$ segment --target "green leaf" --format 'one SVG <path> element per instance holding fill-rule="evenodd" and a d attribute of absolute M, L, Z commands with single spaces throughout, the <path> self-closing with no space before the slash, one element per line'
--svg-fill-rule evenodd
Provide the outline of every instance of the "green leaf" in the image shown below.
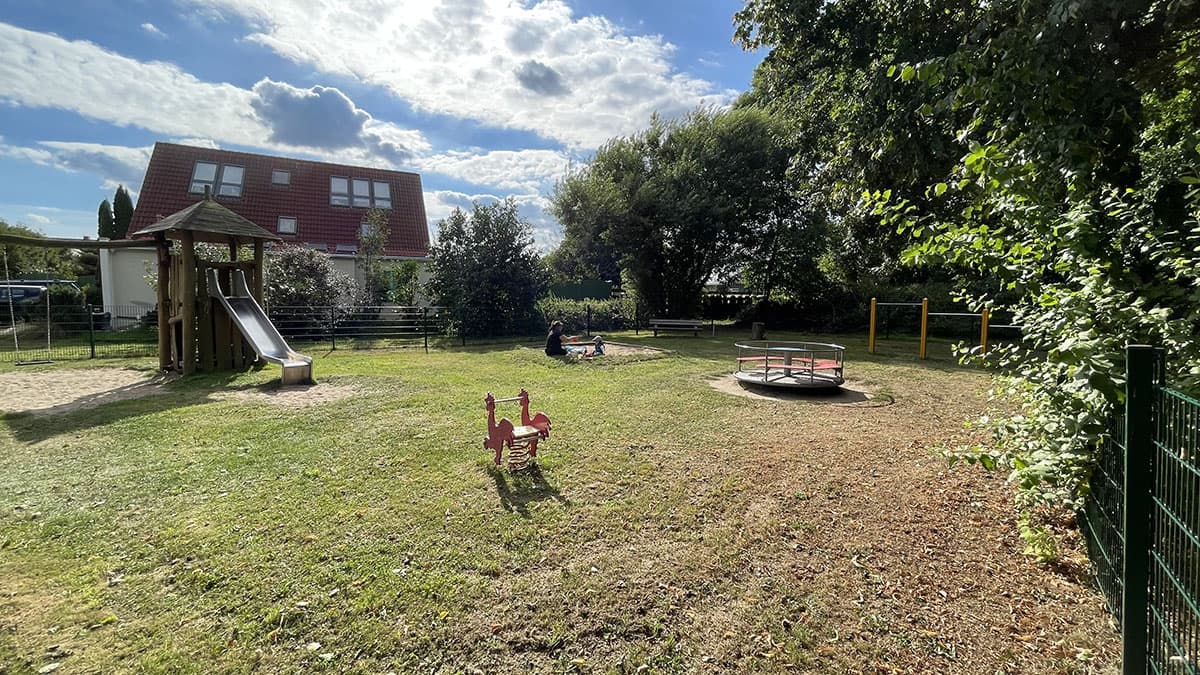
<path fill-rule="evenodd" d="M 943 195 L 947 190 L 949 186 L 945 183 L 937 183 L 934 189 L 935 195 L 939 197 Z"/>
<path fill-rule="evenodd" d="M 905 82 L 911 81 L 916 75 L 916 69 L 911 66 L 905 66 L 901 73 L 901 80 Z"/>

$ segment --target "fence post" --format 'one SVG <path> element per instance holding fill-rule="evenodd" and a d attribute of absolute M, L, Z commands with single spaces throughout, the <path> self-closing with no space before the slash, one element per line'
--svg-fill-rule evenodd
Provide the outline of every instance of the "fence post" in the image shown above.
<path fill-rule="evenodd" d="M 873 296 L 870 301 L 869 322 L 868 345 L 868 353 L 875 354 L 876 332 L 877 299 Z"/>
<path fill-rule="evenodd" d="M 86 307 L 88 317 L 89 331 L 89 336 L 90 358 L 95 360 L 96 356 L 95 333 L 94 328 L 94 309 L 93 305 L 89 303 Z"/>
<path fill-rule="evenodd" d="M 331 350 L 336 350 L 336 324 L 335 326 L 336 309 L 334 306 L 330 306 L 329 319 L 329 327 L 331 342 Z"/>
<path fill-rule="evenodd" d="M 920 359 L 925 360 L 927 356 L 928 322 L 928 298 L 923 298 L 921 304 L 920 340 L 919 353 Z"/>
<path fill-rule="evenodd" d="M 633 319 L 635 331 L 635 336 L 640 334 L 638 322 L 638 314 L 637 305 L 635 301 L 634 310 L 634 315 Z"/>
<path fill-rule="evenodd" d="M 1121 672 L 1125 675 L 1147 673 L 1148 611 L 1151 537 L 1152 533 L 1153 421 L 1155 350 L 1147 345 L 1128 345 L 1126 352 L 1126 360 L 1124 524 L 1125 545 L 1123 560 L 1121 622 L 1123 663 Z"/>
<path fill-rule="evenodd" d="M 589 337 L 591 336 L 591 330 L 590 326 L 592 311 L 590 304 L 586 304 L 586 311 L 585 335 Z"/>
<path fill-rule="evenodd" d="M 428 307 L 422 307 L 422 327 L 425 353 L 428 353 L 429 349 L 428 340 Z"/>

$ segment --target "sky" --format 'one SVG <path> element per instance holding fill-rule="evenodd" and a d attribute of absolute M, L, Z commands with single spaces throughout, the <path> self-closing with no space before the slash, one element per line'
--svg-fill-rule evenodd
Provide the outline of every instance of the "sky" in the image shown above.
<path fill-rule="evenodd" d="M 472 201 L 513 197 L 534 229 L 536 245 L 547 251 L 561 239 L 561 229 L 546 210 L 554 181 L 570 168 L 587 162 L 604 140 L 642 130 L 655 112 L 670 120 L 702 105 L 726 106 L 746 87 L 761 56 L 732 45 L 732 16 L 741 0 L 79 0 L 72 2 L 0 1 L 0 218 L 57 237 L 95 236 L 97 205 L 123 183 L 136 198 L 153 143 L 158 140 L 420 172 L 431 229 L 455 207 L 469 207 Z"/>

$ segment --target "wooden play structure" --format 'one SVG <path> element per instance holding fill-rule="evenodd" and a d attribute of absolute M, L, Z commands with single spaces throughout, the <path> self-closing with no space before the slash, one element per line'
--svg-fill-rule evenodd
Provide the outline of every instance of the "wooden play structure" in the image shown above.
<path fill-rule="evenodd" d="M 262 310 L 264 279 L 264 243 L 280 238 L 216 202 L 207 192 L 202 200 L 133 234 L 153 239 L 104 240 L 47 238 L 0 233 L 0 243 L 47 248 L 104 249 L 156 246 L 157 252 L 157 315 L 159 364 L 162 370 L 188 374 L 227 370 L 244 370 L 264 360 L 279 364 L 283 370 L 282 381 L 285 385 L 312 381 L 312 359 L 291 350 Z M 227 244 L 231 262 L 203 261 L 196 258 L 196 242 Z M 239 262 L 239 246 L 251 246 L 253 259 Z M 180 242 L 179 254 L 172 253 L 172 241 Z"/>
<path fill-rule="evenodd" d="M 489 392 L 485 399 L 487 413 L 488 434 L 483 441 L 484 449 L 493 449 L 495 466 L 500 466 L 506 447 L 508 451 L 506 464 L 511 472 L 526 468 L 536 456 L 538 440 L 548 438 L 551 426 L 550 420 L 542 411 L 530 416 L 529 395 L 524 388 L 516 397 L 497 399 Z M 502 418 L 497 422 L 495 413 L 496 403 L 519 402 L 521 407 L 521 425 L 515 425 L 508 418 Z"/>
<path fill-rule="evenodd" d="M 187 375 L 197 372 L 244 370 L 261 361 L 277 362 L 283 369 L 282 382 L 286 385 L 312 381 L 311 359 L 291 351 L 262 311 L 264 276 L 264 243 L 281 238 L 216 202 L 207 191 L 204 199 L 133 234 L 134 237 L 153 237 L 158 251 L 158 347 L 160 367 Z M 197 241 L 228 245 L 230 262 L 203 261 L 196 258 Z M 252 260 L 238 261 L 238 252 L 241 245 L 249 245 L 253 252 Z M 181 242 L 179 255 L 172 254 L 171 240 Z"/>

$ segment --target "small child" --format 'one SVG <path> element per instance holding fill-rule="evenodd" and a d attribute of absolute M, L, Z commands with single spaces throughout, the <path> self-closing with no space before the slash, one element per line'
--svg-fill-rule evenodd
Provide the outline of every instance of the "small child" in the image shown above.
<path fill-rule="evenodd" d="M 604 339 L 598 335 L 593 338 L 593 351 L 589 354 L 585 354 L 588 356 L 595 357 L 604 355 Z"/>

